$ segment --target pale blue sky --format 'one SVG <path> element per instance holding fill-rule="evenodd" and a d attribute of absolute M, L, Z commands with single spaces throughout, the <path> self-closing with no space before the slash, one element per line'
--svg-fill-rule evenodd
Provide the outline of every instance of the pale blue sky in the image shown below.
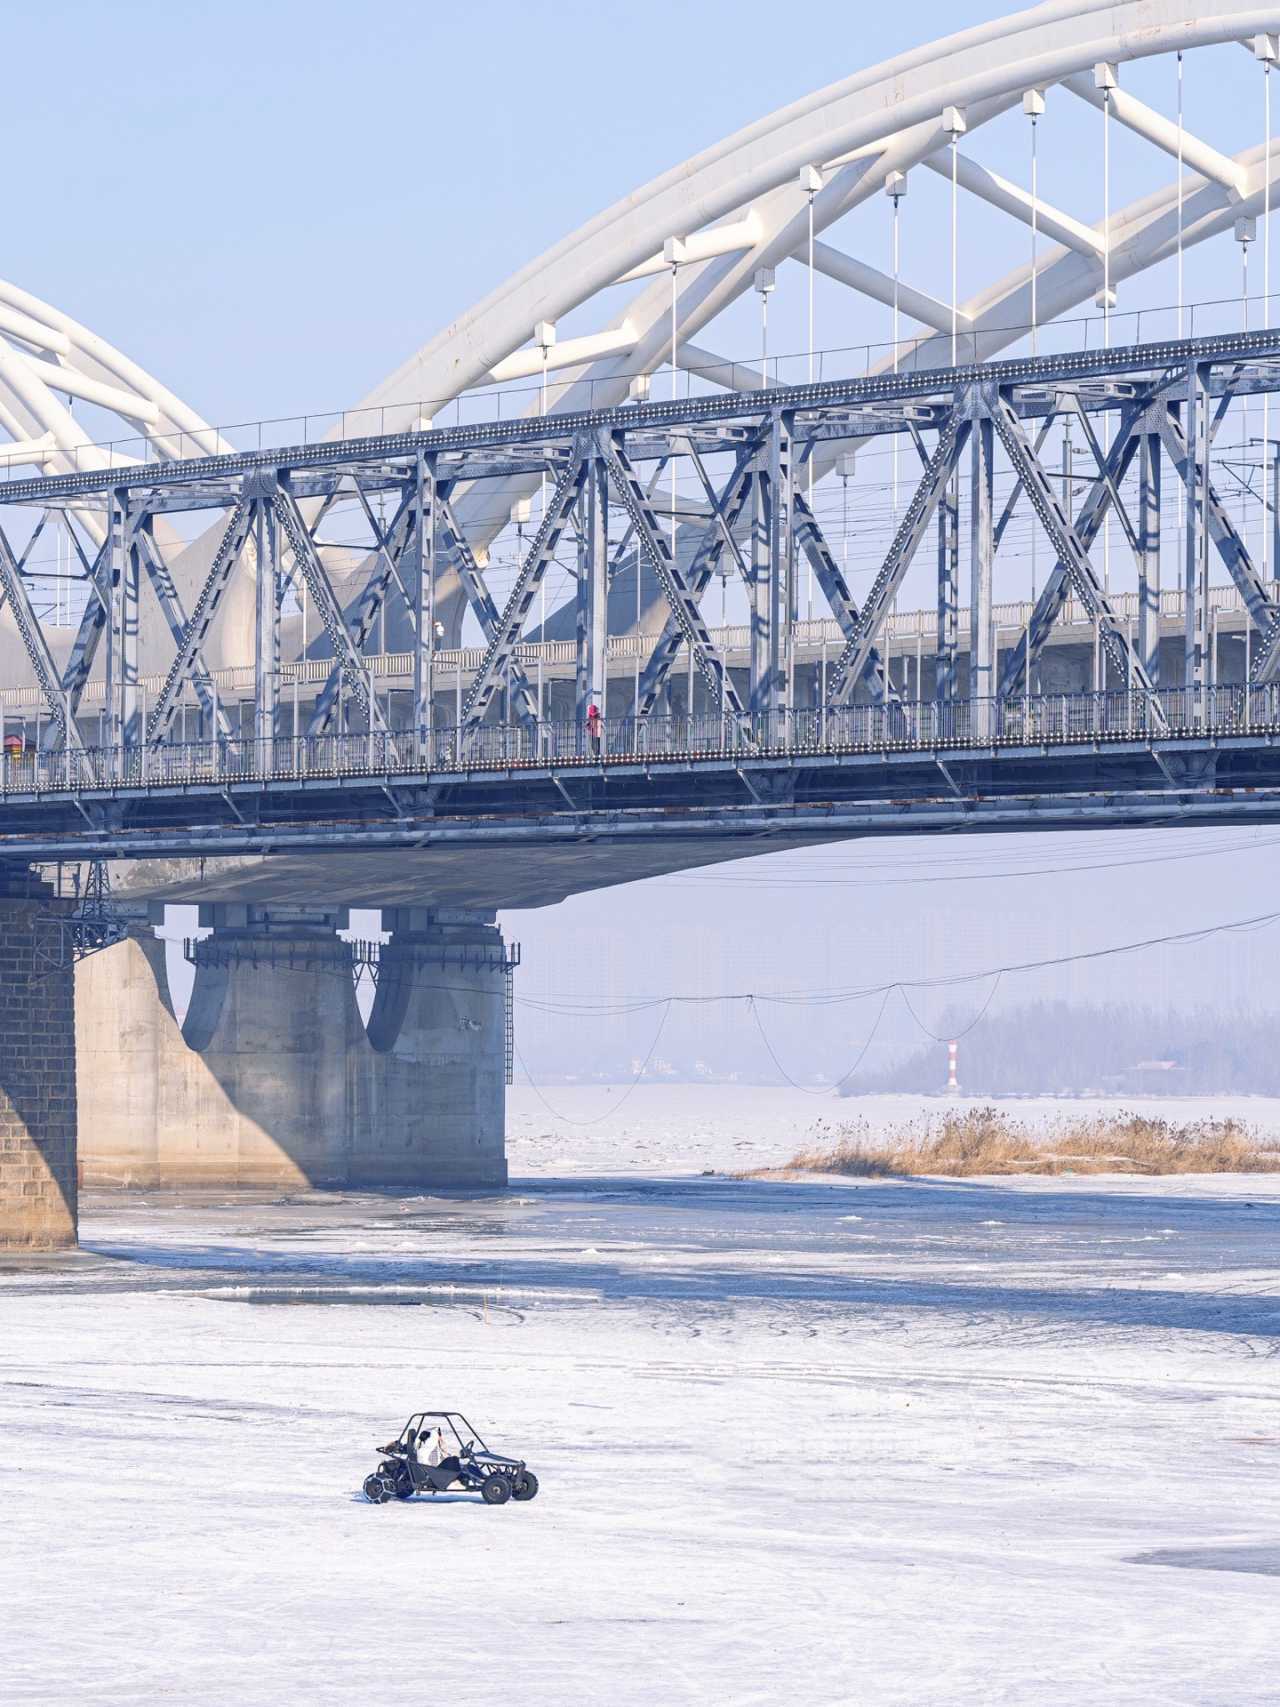
<path fill-rule="evenodd" d="M 330 0 L 224 0 L 217 6 L 123 0 L 113 6 L 52 0 L 37 8 L 10 8 L 5 25 L 6 275 L 68 310 L 125 349 L 214 421 L 347 405 L 454 314 L 602 206 L 745 123 L 862 65 L 1008 9 L 978 1 L 883 8 L 815 0 L 790 11 L 769 0 L 655 0 L 644 8 L 570 0 L 355 7 Z"/>

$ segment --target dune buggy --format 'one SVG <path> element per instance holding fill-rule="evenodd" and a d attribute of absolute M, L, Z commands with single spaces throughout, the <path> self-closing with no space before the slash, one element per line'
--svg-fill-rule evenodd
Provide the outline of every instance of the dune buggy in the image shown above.
<path fill-rule="evenodd" d="M 538 1479 L 524 1462 L 492 1452 L 461 1413 L 445 1411 L 424 1411 L 411 1416 L 396 1440 L 378 1448 L 382 1461 L 363 1483 L 364 1494 L 371 1503 L 384 1503 L 392 1499 L 408 1500 L 418 1493 L 436 1494 L 456 1486 L 478 1492 L 487 1504 L 532 1500 L 538 1491 Z"/>

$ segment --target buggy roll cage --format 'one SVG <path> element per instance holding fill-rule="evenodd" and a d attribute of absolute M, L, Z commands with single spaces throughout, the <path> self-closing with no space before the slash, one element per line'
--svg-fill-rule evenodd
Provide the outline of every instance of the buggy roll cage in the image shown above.
<path fill-rule="evenodd" d="M 446 1411 L 423 1411 L 412 1415 L 392 1445 L 379 1451 L 398 1451 L 406 1454 L 415 1447 L 417 1437 L 426 1422 L 433 1419 L 448 1426 L 457 1444 L 459 1458 L 463 1456 L 469 1443 L 472 1449 L 470 1455 L 473 1460 L 524 1470 L 525 1462 L 491 1451 L 478 1433 L 462 1413 Z"/>
<path fill-rule="evenodd" d="M 480 1455 L 493 1456 L 478 1433 L 462 1413 L 445 1411 L 423 1411 L 412 1415 L 397 1438 L 400 1443 L 409 1444 L 411 1435 L 414 1439 L 429 1419 L 441 1420 L 446 1423 L 454 1437 L 460 1453 L 469 1441 Z M 459 1432 L 460 1423 L 464 1432 Z"/>

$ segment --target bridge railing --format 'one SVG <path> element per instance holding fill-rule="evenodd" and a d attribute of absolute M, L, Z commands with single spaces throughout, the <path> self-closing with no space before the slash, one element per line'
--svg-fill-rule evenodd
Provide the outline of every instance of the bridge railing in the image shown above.
<path fill-rule="evenodd" d="M 349 777 L 649 764 L 694 764 L 822 755 L 1058 746 L 1083 741 L 1171 741 L 1250 735 L 1280 737 L 1280 685 L 1231 684 L 1161 690 L 1152 699 L 1130 692 L 1044 694 L 1005 699 L 897 702 L 841 707 L 804 706 L 741 717 L 716 714 L 605 718 L 593 725 L 572 720 L 483 725 L 471 731 L 450 724 L 419 734 L 409 729 L 257 739 L 251 738 L 68 750 L 7 745 L 0 761 L 0 791 L 9 796 L 124 788 L 163 789 L 244 782 L 307 783 Z"/>

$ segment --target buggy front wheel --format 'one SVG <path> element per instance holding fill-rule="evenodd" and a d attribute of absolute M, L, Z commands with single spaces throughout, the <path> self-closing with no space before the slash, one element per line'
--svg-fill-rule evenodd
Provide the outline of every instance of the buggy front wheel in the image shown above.
<path fill-rule="evenodd" d="M 363 1491 L 366 1499 L 375 1504 L 385 1503 L 391 1498 L 391 1491 L 385 1478 L 377 1471 L 367 1476 L 363 1484 Z"/>
<path fill-rule="evenodd" d="M 512 1491 L 512 1497 L 518 1501 L 526 1501 L 531 1500 L 536 1496 L 539 1486 L 538 1479 L 534 1473 L 526 1470 L 520 1473 L 515 1479 Z"/>
<path fill-rule="evenodd" d="M 481 1487 L 482 1498 L 487 1503 L 495 1505 L 505 1503 L 512 1497 L 513 1490 L 511 1482 L 505 1475 L 496 1472 L 486 1477 Z"/>

